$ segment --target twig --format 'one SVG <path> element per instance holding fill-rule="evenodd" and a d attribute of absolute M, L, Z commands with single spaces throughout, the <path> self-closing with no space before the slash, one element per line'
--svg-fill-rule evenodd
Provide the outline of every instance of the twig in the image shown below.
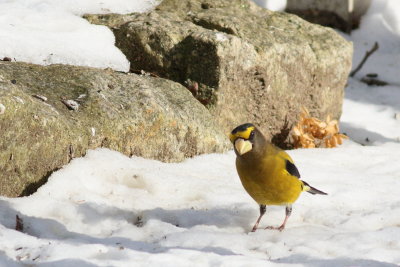
<path fill-rule="evenodd" d="M 16 216 L 16 223 L 15 230 L 22 232 L 23 232 L 23 227 L 24 229 L 23 222 L 22 218 L 20 218 L 17 214 Z"/>
<path fill-rule="evenodd" d="M 365 77 L 361 79 L 361 83 L 362 82 L 368 85 L 384 86 L 388 85 L 388 82 L 387 82 L 374 78 Z"/>
<path fill-rule="evenodd" d="M 362 67 L 370 55 L 371 56 L 379 47 L 378 42 L 375 42 L 374 45 L 370 51 L 367 51 L 362 60 L 356 68 L 350 73 L 350 77 L 353 77 Z"/>

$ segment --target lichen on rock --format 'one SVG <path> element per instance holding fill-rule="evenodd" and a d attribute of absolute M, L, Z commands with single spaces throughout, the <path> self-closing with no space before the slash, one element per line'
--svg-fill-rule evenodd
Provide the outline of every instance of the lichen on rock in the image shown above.
<path fill-rule="evenodd" d="M 210 110 L 218 124 L 228 131 L 235 125 L 249 121 L 256 124 L 272 138 L 281 133 L 286 122 L 291 127 L 299 118 L 302 106 L 307 107 L 311 114 L 317 117 L 324 117 L 330 113 L 337 120 L 340 116 L 345 84 L 351 67 L 352 45 L 331 29 L 309 23 L 294 15 L 281 12 L 273 12 L 259 7 L 250 1 L 240 0 L 165 0 L 157 7 L 148 13 L 123 15 L 113 15 L 110 23 L 116 37 L 116 44 L 124 53 L 131 63 L 131 69 L 148 71 L 186 85 L 188 80 L 197 84 L 197 91 L 188 88 L 196 98 Z M 90 21 L 95 22 L 98 15 L 86 15 Z M 274 138 L 280 140 L 279 146 L 288 140 L 284 138 Z M 103 24 L 108 25 L 107 20 L 102 20 Z"/>
<path fill-rule="evenodd" d="M 0 117 L 0 159 L 2 163 L 0 167 L 0 195 L 13 196 L 30 193 L 39 186 L 50 173 L 68 163 L 72 158 L 84 155 L 88 149 L 103 147 L 114 149 L 128 155 L 133 155 L 156 159 L 168 162 L 177 161 L 200 154 L 225 151 L 230 147 L 223 132 L 214 122 L 208 110 L 191 96 L 189 91 L 180 84 L 164 79 L 91 68 L 62 65 L 53 65 L 45 67 L 33 64 L 0 62 L 0 75 L 4 78 L 0 83 L 0 100 L 7 109 Z M 80 108 L 68 107 L 73 102 Z M 35 96 L 39 95 L 45 97 L 46 101 Z M 10 81 L 15 80 L 15 84 Z"/>

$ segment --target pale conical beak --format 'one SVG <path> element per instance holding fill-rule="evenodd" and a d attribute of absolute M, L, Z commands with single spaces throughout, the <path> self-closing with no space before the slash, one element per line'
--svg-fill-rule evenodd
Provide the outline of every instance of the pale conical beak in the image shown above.
<path fill-rule="evenodd" d="M 239 138 L 235 141 L 234 145 L 239 155 L 242 155 L 252 150 L 252 143 L 250 141 Z"/>

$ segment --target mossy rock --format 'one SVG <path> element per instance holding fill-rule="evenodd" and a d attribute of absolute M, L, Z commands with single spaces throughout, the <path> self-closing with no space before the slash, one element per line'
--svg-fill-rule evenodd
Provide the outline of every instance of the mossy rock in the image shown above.
<path fill-rule="evenodd" d="M 5 108 L 0 116 L 0 191 L 0 195 L 13 196 L 30 193 L 41 184 L 52 171 L 61 167 L 73 158 L 84 155 L 89 148 L 105 147 L 119 151 L 127 155 L 135 155 L 170 162 L 176 162 L 199 154 L 226 151 L 230 146 L 224 132 L 213 122 L 213 118 L 205 107 L 195 100 L 187 89 L 178 83 L 164 79 L 141 75 L 120 73 L 108 70 L 62 65 L 43 66 L 21 63 L 0 62 L 0 102 Z M 65 105 L 71 100 L 78 104 L 78 109 Z"/>
<path fill-rule="evenodd" d="M 112 27 L 116 37 L 116 45 L 122 50 L 129 60 L 133 71 L 145 70 L 178 82 L 189 88 L 193 95 L 211 111 L 219 125 L 228 131 L 240 123 L 252 122 L 258 125 L 277 145 L 285 146 L 290 127 L 297 122 L 302 106 L 306 107 L 313 116 L 323 119 L 328 115 L 336 119 L 340 118 L 345 85 L 351 66 L 353 46 L 332 29 L 310 23 L 294 15 L 266 10 L 247 0 L 165 0 L 157 7 L 149 13 L 121 15 L 112 15 L 113 19 L 109 25 L 106 19 L 101 23 Z M 99 15 L 86 15 L 89 21 L 96 22 Z"/>

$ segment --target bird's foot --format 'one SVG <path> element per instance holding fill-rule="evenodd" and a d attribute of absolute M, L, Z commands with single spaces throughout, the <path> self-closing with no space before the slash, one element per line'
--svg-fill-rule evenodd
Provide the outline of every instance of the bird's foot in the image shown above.
<path fill-rule="evenodd" d="M 276 230 L 280 231 L 280 232 L 284 230 L 285 226 L 286 225 L 282 225 L 278 227 L 268 226 L 264 229 L 272 230 Z"/>

